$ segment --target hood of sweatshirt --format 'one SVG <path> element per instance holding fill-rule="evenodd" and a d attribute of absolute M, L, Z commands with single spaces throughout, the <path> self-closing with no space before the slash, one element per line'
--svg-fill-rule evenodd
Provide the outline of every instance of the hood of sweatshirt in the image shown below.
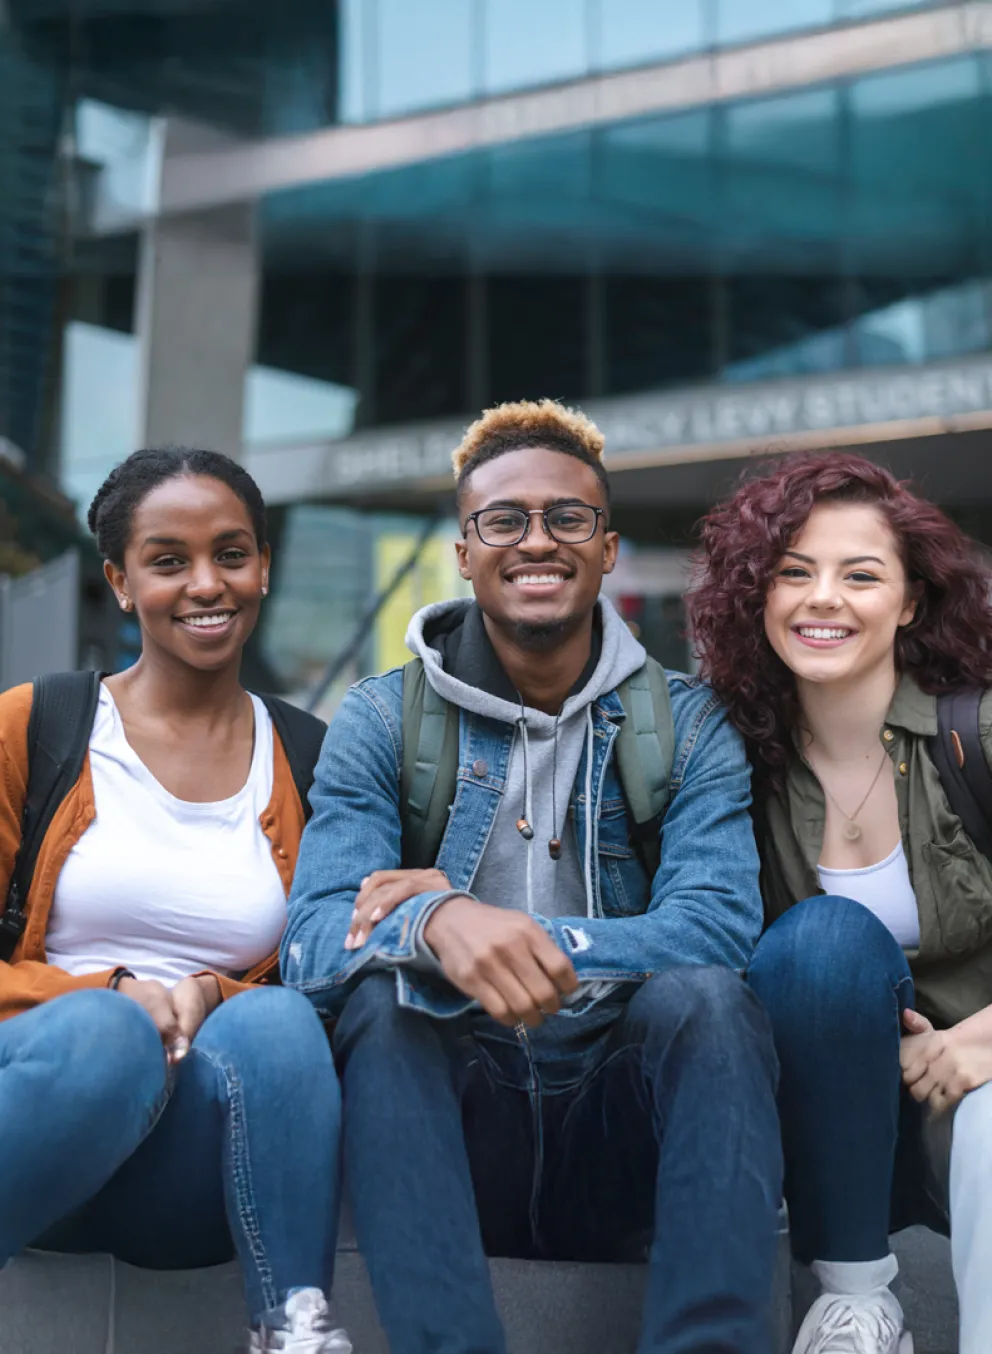
<path fill-rule="evenodd" d="M 473 713 L 517 725 L 522 713 L 520 699 L 498 661 L 486 631 L 478 604 L 469 598 L 435 603 L 420 610 L 412 618 L 406 636 L 407 647 L 423 661 L 427 679 L 442 698 Z M 601 597 L 597 605 L 591 659 L 556 716 L 524 706 L 528 730 L 536 732 L 562 725 L 643 666 L 647 654 L 607 598 Z"/>
<path fill-rule="evenodd" d="M 423 660 L 426 678 L 442 698 L 467 711 L 512 726 L 514 733 L 504 790 L 471 887 L 475 896 L 492 905 L 523 908 L 544 916 L 587 916 L 595 914 L 593 863 L 591 859 L 592 823 L 586 822 L 584 859 L 580 859 L 577 837 L 567 811 L 585 747 L 585 814 L 592 815 L 591 772 L 594 746 L 593 703 L 643 666 L 646 654 L 607 598 L 598 601 L 590 660 L 556 716 L 523 705 L 495 654 L 477 604 L 469 599 L 429 605 L 414 616 L 407 633 L 407 646 Z"/>

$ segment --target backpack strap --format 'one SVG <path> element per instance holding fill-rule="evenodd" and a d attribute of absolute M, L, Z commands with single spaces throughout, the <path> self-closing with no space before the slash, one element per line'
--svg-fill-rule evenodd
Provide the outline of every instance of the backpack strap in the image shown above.
<path fill-rule="evenodd" d="M 674 723 L 667 677 L 663 666 L 648 656 L 644 666 L 619 685 L 617 692 L 626 714 L 616 741 L 617 766 L 632 822 L 630 837 L 646 871 L 652 879 L 660 863 L 660 830 L 668 800 L 675 742 Z"/>
<path fill-rule="evenodd" d="M 979 713 L 985 690 L 980 687 L 969 687 L 939 695 L 937 699 L 938 733 L 929 740 L 929 750 L 951 808 L 960 820 L 967 834 L 975 845 L 987 858 L 992 859 L 992 773 L 986 760 L 981 737 Z"/>
<path fill-rule="evenodd" d="M 309 820 L 312 811 L 308 796 L 313 782 L 315 767 L 321 750 L 326 729 L 325 723 L 316 716 L 276 696 L 258 694 L 270 716 L 287 756 L 295 786 L 303 810 L 305 822 Z"/>
<path fill-rule="evenodd" d="M 403 752 L 400 792 L 400 808 L 402 831 L 402 860 L 404 868 L 429 868 L 435 864 L 456 790 L 459 746 L 459 710 L 440 696 L 426 679 L 422 659 L 416 658 L 406 664 L 403 671 L 403 703 L 402 718 Z"/>
<path fill-rule="evenodd" d="M 10 879 L 5 909 L 0 920 L 0 959 L 8 963 L 25 928 L 25 908 L 42 842 L 59 806 L 78 779 L 85 760 L 99 696 L 102 673 L 86 671 L 48 675 L 35 679 L 27 736 L 29 770 L 27 790 L 23 811 L 20 843 Z"/>

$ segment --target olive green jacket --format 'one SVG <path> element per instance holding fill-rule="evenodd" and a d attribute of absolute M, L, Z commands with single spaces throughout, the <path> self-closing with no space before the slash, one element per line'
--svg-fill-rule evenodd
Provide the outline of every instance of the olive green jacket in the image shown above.
<path fill-rule="evenodd" d="M 901 678 L 879 737 L 893 764 L 902 840 L 919 911 L 920 945 L 905 952 L 914 977 L 918 1009 L 942 1027 L 952 1025 L 992 1003 L 992 866 L 971 842 L 949 806 L 926 742 L 937 730 L 936 698 L 923 693 L 910 677 Z M 825 824 L 825 799 L 818 780 L 797 749 L 790 757 L 784 791 L 763 796 L 755 811 L 767 924 L 803 898 L 822 893 L 817 872 Z M 980 725 L 985 758 L 992 765 L 992 691 L 982 699 Z"/>

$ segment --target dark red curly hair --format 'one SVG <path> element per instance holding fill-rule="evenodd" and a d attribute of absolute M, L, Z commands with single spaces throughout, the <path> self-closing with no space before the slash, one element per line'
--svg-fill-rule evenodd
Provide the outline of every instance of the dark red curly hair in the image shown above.
<path fill-rule="evenodd" d="M 695 579 L 685 602 L 702 673 L 727 706 L 733 722 L 744 736 L 757 772 L 778 785 L 798 711 L 794 676 L 773 650 L 765 632 L 763 616 L 766 595 L 783 554 L 801 530 L 815 505 L 825 502 L 872 504 L 883 514 L 896 537 L 910 581 L 923 585 L 915 619 L 897 633 L 896 668 L 912 674 L 922 689 L 932 694 L 962 684 L 992 685 L 992 569 L 980 550 L 943 512 L 878 465 L 846 452 L 790 455 L 762 474 L 747 476 L 730 499 L 714 508 L 702 521 Z"/>

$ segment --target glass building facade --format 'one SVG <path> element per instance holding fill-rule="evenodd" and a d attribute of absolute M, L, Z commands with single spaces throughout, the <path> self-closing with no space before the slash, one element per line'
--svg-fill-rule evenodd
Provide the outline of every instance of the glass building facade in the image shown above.
<path fill-rule="evenodd" d="M 203 218 L 236 208 L 250 215 L 255 273 L 239 436 L 243 447 L 361 447 L 378 432 L 459 425 L 493 401 L 549 395 L 581 403 L 755 388 L 763 384 L 977 361 L 992 349 L 992 29 L 985 4 L 865 0 L 281 0 L 88 0 L 8 0 L 0 47 L 0 433 L 81 501 L 141 434 L 141 399 L 150 378 L 141 321 L 147 231 L 169 215 L 170 165 L 187 166 L 188 134 L 242 156 L 239 184 L 206 181 Z M 302 685 L 339 649 L 416 523 L 348 507 L 316 477 L 274 515 L 285 558 L 264 651 L 274 682 Z M 633 514 L 625 524 L 645 547 L 678 549 L 711 487 L 698 476 L 679 513 Z M 667 655 L 677 628 L 669 596 L 630 601 L 630 614 L 664 635 Z M 368 642 L 363 664 L 396 651 L 394 632 Z M 432 564 L 430 587 L 456 585 Z"/>

